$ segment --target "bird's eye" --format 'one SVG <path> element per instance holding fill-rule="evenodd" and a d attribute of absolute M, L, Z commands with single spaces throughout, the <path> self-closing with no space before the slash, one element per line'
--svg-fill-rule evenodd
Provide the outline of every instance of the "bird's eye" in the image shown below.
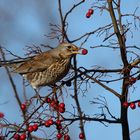
<path fill-rule="evenodd" d="M 71 46 L 67 46 L 68 50 L 69 49 L 73 48 Z"/>

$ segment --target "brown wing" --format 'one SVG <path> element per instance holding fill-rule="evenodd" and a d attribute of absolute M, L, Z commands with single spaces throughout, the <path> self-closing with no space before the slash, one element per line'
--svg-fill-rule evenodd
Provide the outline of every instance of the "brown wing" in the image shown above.
<path fill-rule="evenodd" d="M 32 58 L 27 61 L 17 64 L 16 62 L 16 64 L 12 64 L 13 66 L 12 65 L 13 69 L 14 67 L 13 72 L 21 73 L 19 74 L 24 74 L 32 72 L 37 72 L 45 70 L 50 66 L 52 66 L 50 65 L 58 60 L 58 58 L 55 58 L 57 57 L 51 55 L 51 53 L 45 52 Z"/>

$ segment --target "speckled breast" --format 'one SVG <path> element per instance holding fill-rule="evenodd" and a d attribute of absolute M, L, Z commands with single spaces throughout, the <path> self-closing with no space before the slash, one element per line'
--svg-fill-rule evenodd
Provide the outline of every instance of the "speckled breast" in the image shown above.
<path fill-rule="evenodd" d="M 63 59 L 59 61 L 57 61 L 51 65 L 50 66 L 49 68 L 43 71 L 39 72 L 30 73 L 26 75 L 26 78 L 30 83 L 33 87 L 33 88 L 37 88 L 41 86 L 52 85 L 53 85 L 64 77 L 68 73 L 70 66 L 70 59 Z"/>

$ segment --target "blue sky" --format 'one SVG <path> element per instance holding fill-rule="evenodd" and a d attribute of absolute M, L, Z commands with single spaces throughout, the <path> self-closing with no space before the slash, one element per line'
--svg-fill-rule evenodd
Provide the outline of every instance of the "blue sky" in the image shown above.
<path fill-rule="evenodd" d="M 57 40 L 51 40 L 43 36 L 50 32 L 50 28 L 49 23 L 60 24 L 60 19 L 58 11 L 58 3 L 54 0 L 49 1 L 49 0 L 44 1 L 32 0 L 29 1 L 25 0 L 0 0 L 0 44 L 8 49 L 17 55 L 24 56 L 25 52 L 24 48 L 28 45 L 37 45 L 44 44 L 51 45 L 54 47 L 58 44 Z M 68 34 L 71 39 L 76 38 L 82 34 L 94 30 L 111 22 L 111 20 L 107 12 L 106 12 L 101 15 L 97 9 L 93 15 L 89 20 L 85 16 L 89 8 L 93 6 L 93 1 L 87 0 L 81 6 L 71 13 L 69 17 L 67 22 L 69 23 Z M 91 46 L 101 45 L 103 40 L 102 36 L 100 37 L 95 35 L 90 37 L 83 47 L 87 48 L 89 51 L 88 55 L 84 56 L 78 56 L 78 66 L 83 66 L 87 68 L 94 68 L 98 65 L 104 68 L 120 68 L 121 66 L 120 55 L 118 50 L 113 50 L 99 48 L 97 49 L 90 49 Z M 5 70 L 1 68 L 0 75 L 1 82 L 0 87 L 0 111 L 5 113 L 6 119 L 12 122 L 21 122 L 20 113 L 14 98 L 13 95 L 13 91 L 7 77 Z M 120 109 L 119 102 L 115 97 L 107 92 L 102 88 L 97 85 L 91 84 L 88 88 L 88 92 L 86 93 L 86 97 L 82 97 L 82 94 L 80 94 L 80 103 L 84 112 L 88 114 L 93 114 L 99 111 L 98 106 L 89 104 L 89 102 L 100 95 L 105 96 L 108 102 L 109 107 L 114 114 L 119 117 L 119 113 Z M 108 127 L 106 127 L 102 124 L 97 122 L 87 122 L 85 125 L 85 129 L 87 136 L 87 140 L 99 140 L 103 139 L 114 140 L 122 140 L 121 133 L 121 127 L 118 125 L 114 125 L 108 124 Z M 130 132 L 140 127 L 140 122 L 138 117 L 140 113 L 140 109 L 133 110 L 129 109 Z M 126 1 L 122 0 L 122 12 L 125 13 L 134 12 L 135 8 L 140 5 L 140 1 L 138 0 L 133 1 L 129 0 Z M 140 33 L 140 30 L 135 30 L 132 26 L 132 32 L 134 30 L 133 39 L 130 32 L 128 35 L 127 45 L 135 45 L 140 46 L 140 41 L 139 37 Z M 17 89 L 20 95 L 20 99 L 24 102 L 22 87 L 22 78 L 16 74 L 12 74 L 14 80 L 17 84 Z M 132 101 L 140 98 L 140 92 L 139 81 L 135 84 L 136 90 L 132 94 L 133 86 L 130 90 L 130 101 Z M 76 123 L 70 127 L 70 133 L 72 136 L 72 140 L 77 139 L 79 131 L 78 127 L 78 123 Z M 62 8 L 64 13 L 73 6 L 73 3 L 77 3 L 77 0 L 67 1 L 63 0 Z M 68 109 L 72 110 L 72 106 L 69 105 L 74 103 L 70 98 L 70 95 L 64 95 L 65 100 Z M 108 84 L 110 86 L 118 91 L 122 91 L 121 90 L 120 82 L 113 84 Z M 131 135 L 132 140 L 137 140 L 140 136 L 139 131 Z M 133 18 L 126 19 L 125 17 L 124 22 L 131 22 Z M 73 93 L 70 87 L 67 94 Z M 136 14 L 140 15 L 140 9 L 138 9 Z M 80 45 L 81 41 L 75 43 L 76 45 Z M 26 89 L 32 92 L 32 89 L 29 87 Z M 113 79 L 116 77 L 109 77 L 109 79 Z M 32 93 L 28 96 L 30 97 L 34 94 Z M 10 59 L 12 57 L 8 56 L 6 57 Z M 139 52 L 136 53 L 140 54 Z M 84 84 L 83 87 L 84 90 Z"/>

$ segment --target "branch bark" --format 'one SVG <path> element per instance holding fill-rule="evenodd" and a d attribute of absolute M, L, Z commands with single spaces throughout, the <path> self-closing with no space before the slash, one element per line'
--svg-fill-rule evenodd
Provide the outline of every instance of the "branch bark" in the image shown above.
<path fill-rule="evenodd" d="M 80 105 L 80 103 L 78 98 L 78 94 L 77 90 L 78 92 L 77 83 L 77 78 L 75 78 L 74 81 L 74 97 L 76 104 L 78 112 L 78 113 L 80 120 L 80 126 L 81 132 L 82 132 L 84 136 L 84 140 L 86 140 L 86 137 L 84 129 L 84 125 L 82 117 L 83 117 L 82 112 Z M 77 77 L 77 69 L 76 71 L 77 67 L 76 56 L 74 58 L 74 65 L 75 73 L 75 77 Z"/>

